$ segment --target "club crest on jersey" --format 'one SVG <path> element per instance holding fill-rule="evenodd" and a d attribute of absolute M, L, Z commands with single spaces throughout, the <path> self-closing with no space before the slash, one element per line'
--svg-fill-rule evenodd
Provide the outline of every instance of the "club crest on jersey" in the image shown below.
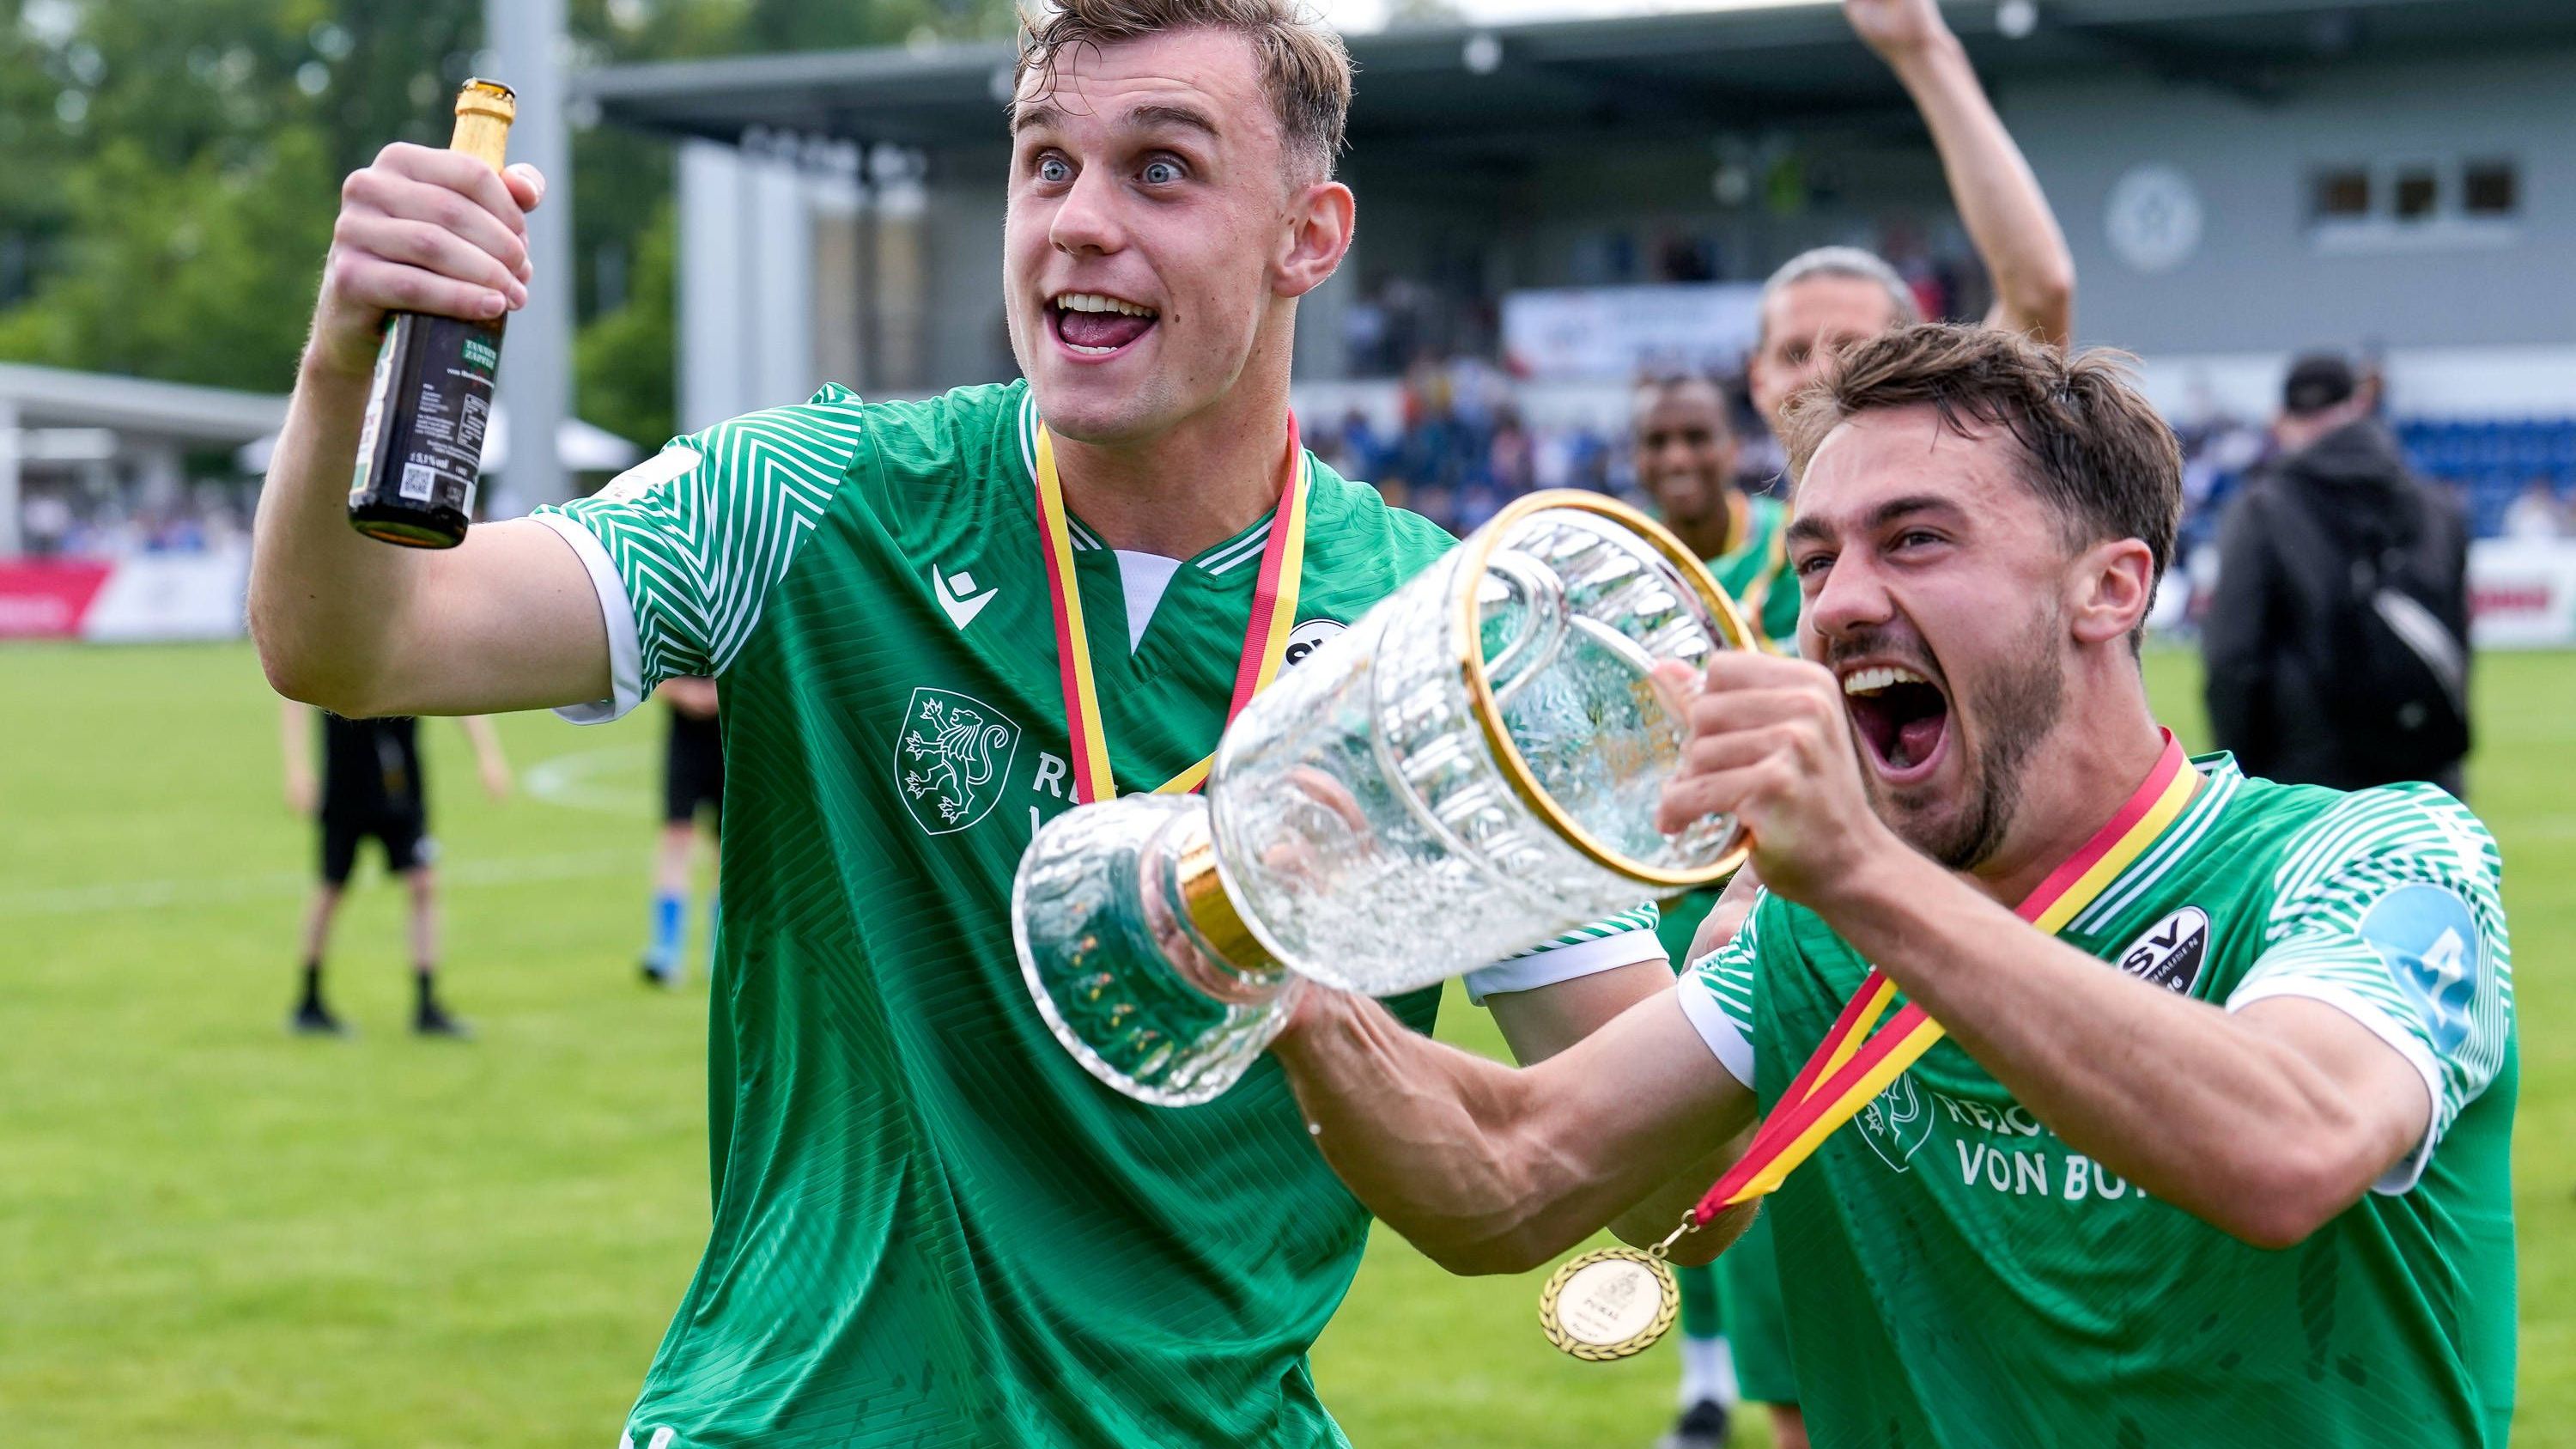
<path fill-rule="evenodd" d="M 2124 973 L 2179 994 L 2189 994 L 2206 960 L 2210 925 L 2207 913 L 2195 906 L 2185 906 L 2166 915 L 2126 948 L 2116 960 Z"/>
<path fill-rule="evenodd" d="M 1312 619 L 1297 625 L 1288 637 L 1282 660 L 1283 667 L 1292 667 L 1301 663 L 1326 641 L 1347 631 L 1347 625 L 1331 619 Z"/>
<path fill-rule="evenodd" d="M 1899 1173 L 1909 1171 L 1910 1160 L 1929 1136 L 1932 1120 L 1929 1101 L 1914 1087 L 1909 1074 L 1901 1073 L 1854 1119 L 1862 1137 L 1887 1166 Z"/>
<path fill-rule="evenodd" d="M 1018 724 L 983 701 L 952 691 L 923 687 L 914 689 L 895 749 L 894 774 L 904 805 L 923 830 L 934 837 L 970 828 L 991 811 L 1003 792 L 1022 732 Z"/>

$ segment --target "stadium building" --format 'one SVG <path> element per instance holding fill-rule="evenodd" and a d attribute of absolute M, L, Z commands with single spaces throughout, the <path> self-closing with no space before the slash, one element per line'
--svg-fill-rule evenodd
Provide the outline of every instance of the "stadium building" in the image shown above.
<path fill-rule="evenodd" d="M 2461 488 L 2482 534 L 2538 484 L 2559 501 L 2576 488 L 2576 289 L 2546 284 L 2576 251 L 2576 155 L 2564 143 L 2576 75 L 2576 6 L 2546 0 L 2009 0 L 1946 8 L 2060 216 L 2079 266 L 2079 338 L 2139 352 L 2151 391 L 2195 446 L 2198 497 L 2221 497 L 2272 403 L 2288 355 L 2330 345 L 2374 358 L 2420 465 Z M 1732 370 L 1751 337 L 1758 281 L 1788 255 L 1829 241 L 1869 245 L 1897 263 L 1934 314 L 1981 315 L 1986 285 L 1949 203 L 1938 161 L 1901 88 L 1826 0 L 1517 25 L 1398 28 L 1350 38 L 1361 71 L 1344 173 L 1364 203 L 1358 242 L 1339 276 L 1300 310 L 1300 403 L 1311 419 L 1363 415 L 1393 460 L 1420 412 L 1423 359 L 1460 359 L 1435 400 L 1487 420 L 1506 409 L 1538 435 L 1538 481 L 1617 482 L 1623 386 L 1643 368 Z M 1012 375 L 998 283 L 1011 47 L 998 43 L 761 57 L 592 71 L 574 89 L 607 122 L 681 137 L 681 420 L 690 427 L 804 394 L 826 377 L 884 396 Z M 1513 479 L 1482 480 L 1473 458 L 1412 499 L 1448 523 L 1471 523 Z M 2576 641 L 2576 576 L 2549 609 Z"/>
<path fill-rule="evenodd" d="M 2083 333 L 2161 359 L 2223 363 L 2329 341 L 2460 362 L 2513 360 L 2491 383 L 2565 399 L 2576 291 L 2537 285 L 2576 244 L 2576 159 L 2564 145 L 2567 97 L 2576 91 L 2576 7 L 2543 0 L 2050 0 L 2035 7 L 1951 6 L 1958 28 L 2066 224 L 2083 279 Z M 1307 311 L 1300 363 L 1318 380 L 1381 371 L 1395 340 L 1451 349 L 1490 345 L 1501 300 L 1521 290 L 1754 281 L 1796 249 L 1828 241 L 1876 242 L 1933 279 L 1966 259 L 1928 142 L 1892 78 L 1851 36 L 1833 5 L 1820 3 L 1486 28 L 1415 28 L 1353 37 L 1361 76 L 1345 173 L 1367 206 L 1353 260 Z M 996 44 L 765 57 L 591 72 L 578 85 L 610 121 L 697 139 L 684 153 L 686 287 L 804 323 L 747 340 L 754 371 L 784 366 L 790 342 L 879 389 L 917 389 L 1008 374 L 997 287 L 1009 47 Z M 1977 278 L 1949 281 L 1954 308 L 1976 302 Z M 2470 386 L 2459 402 L 2493 401 L 2493 386 Z M 2015 39 L 1996 28 L 2020 17 L 2035 27 Z"/>

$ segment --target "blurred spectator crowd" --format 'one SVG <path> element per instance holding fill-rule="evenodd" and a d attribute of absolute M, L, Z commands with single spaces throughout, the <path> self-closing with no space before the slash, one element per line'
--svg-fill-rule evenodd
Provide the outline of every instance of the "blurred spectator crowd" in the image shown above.
<path fill-rule="evenodd" d="M 1608 493 L 1645 508 L 1648 504 L 1631 467 L 1624 390 L 1564 410 L 1554 421 L 1534 421 L 1524 407 L 1530 389 L 1488 362 L 1469 358 L 1443 361 L 1418 360 L 1399 384 L 1394 419 L 1382 419 L 1363 407 L 1345 408 L 1337 418 L 1306 419 L 1306 442 L 1338 473 L 1375 484 L 1391 503 L 1415 510 L 1457 534 L 1472 530 L 1514 498 L 1537 489 L 1572 487 Z M 1782 462 L 1737 378 L 1725 381 L 1740 441 L 1739 481 L 1758 492 L 1772 488 L 1781 473 Z"/>
<path fill-rule="evenodd" d="M 1550 421 L 1533 421 L 1528 388 L 1486 361 L 1465 359 L 1416 361 L 1399 383 L 1394 419 L 1352 406 L 1335 417 L 1306 419 L 1308 444 L 1340 474 L 1375 483 L 1388 499 L 1461 534 L 1482 523 L 1511 499 L 1538 488 L 1583 487 L 1647 505 L 1629 461 L 1625 394 L 1604 392 L 1587 406 L 1557 409 Z M 2390 423 L 2419 475 L 2453 495 L 2477 537 L 2576 538 L 2576 418 L 2462 421 L 2396 418 Z M 2273 447 L 2266 420 L 2210 410 L 2175 424 L 2186 457 L 2182 558 L 2214 544 L 2220 517 L 2245 476 Z M 1738 482 L 1754 492 L 1782 492 L 1783 458 L 1752 408 L 1740 378 L 1726 378 L 1740 445 Z"/>
<path fill-rule="evenodd" d="M 1417 358 L 1394 388 L 1393 408 L 1344 407 L 1304 419 L 1307 443 L 1343 476 L 1375 483 L 1388 499 L 1463 535 L 1522 493 L 1544 488 L 1583 487 L 1647 506 L 1629 459 L 1625 389 L 1607 388 L 1549 396 L 1478 357 Z M 2477 538 L 2576 539 L 2576 417 L 2484 420 L 2394 419 L 2391 424 L 2418 473 L 2455 497 Z M 130 487 L 29 486 L 21 504 L 20 532 L 27 555 L 114 559 L 144 554 L 226 552 L 246 547 L 255 490 L 248 484 L 204 479 L 155 502 Z M 2215 544 L 2219 518 L 2244 477 L 2272 448 L 2266 418 L 2238 417 L 2204 407 L 2200 416 L 2175 419 L 2186 460 L 2182 559 Z M 1753 492 L 1782 492 L 1783 457 L 1751 406 L 1740 376 L 1721 379 L 1733 403 L 1740 483 Z"/>
<path fill-rule="evenodd" d="M 148 554 L 226 553 L 247 549 L 252 495 L 248 489 L 210 481 L 180 490 L 178 496 L 161 505 L 139 503 L 125 490 L 30 488 L 21 504 L 20 532 L 25 552 L 31 556 L 112 559 Z"/>

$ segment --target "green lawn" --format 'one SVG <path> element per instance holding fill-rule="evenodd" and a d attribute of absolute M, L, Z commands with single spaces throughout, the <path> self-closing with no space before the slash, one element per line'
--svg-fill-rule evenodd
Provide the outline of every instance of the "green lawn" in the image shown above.
<path fill-rule="evenodd" d="M 362 1034 L 341 1046 L 290 1041 L 281 1031 L 312 838 L 279 801 L 276 711 L 246 647 L 0 650 L 0 1438 L 12 1449 L 46 1446 L 608 1446 L 697 1252 L 705 1224 L 703 990 L 657 997 L 633 985 L 630 959 L 642 925 L 652 725 L 577 731 L 540 716 L 505 721 L 505 741 L 536 789 L 497 807 L 475 794 L 460 733 L 442 722 L 424 726 L 447 865 L 452 998 L 482 1033 L 472 1046 L 416 1043 L 401 1030 L 407 1001 L 397 894 L 377 884 L 357 893 L 335 961 L 336 1000 Z M 2525 1056 L 2518 1185 L 2523 1247 L 2521 1445 L 2576 1447 L 2576 1194 L 2576 985 L 2558 974 L 2576 934 L 2576 811 L 2576 656 L 2491 658 L 2480 674 L 2484 735 L 2473 786 L 2506 854 Z M 1452 1280 L 1385 1234 L 1316 1358 L 1326 1395 L 1360 1446 L 1645 1445 L 1664 1425 L 1675 1367 L 1668 1349 L 1619 1366 L 1581 1366 L 1546 1349 L 1532 1319 L 1535 1280 Z M 2177 725 L 2197 729 L 2188 659 L 2159 655 L 2152 673 Z M 1459 1041 L 1492 1045 L 1483 1017 L 1460 1004 L 1447 1017 Z"/>

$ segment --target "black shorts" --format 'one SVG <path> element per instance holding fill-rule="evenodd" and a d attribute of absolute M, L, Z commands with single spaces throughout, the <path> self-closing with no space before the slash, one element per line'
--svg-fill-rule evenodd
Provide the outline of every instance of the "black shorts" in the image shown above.
<path fill-rule="evenodd" d="M 321 817 L 321 879 L 333 887 L 344 885 L 351 874 L 361 842 L 372 837 L 382 843 L 388 874 L 400 875 L 431 862 L 435 848 L 426 831 L 425 813 L 418 806 L 397 806 L 365 812 L 325 811 Z"/>
<path fill-rule="evenodd" d="M 672 709 L 666 753 L 664 819 L 667 824 L 693 823 L 702 804 L 720 825 L 724 775 L 724 763 L 719 725 L 715 719 L 693 719 Z"/>

